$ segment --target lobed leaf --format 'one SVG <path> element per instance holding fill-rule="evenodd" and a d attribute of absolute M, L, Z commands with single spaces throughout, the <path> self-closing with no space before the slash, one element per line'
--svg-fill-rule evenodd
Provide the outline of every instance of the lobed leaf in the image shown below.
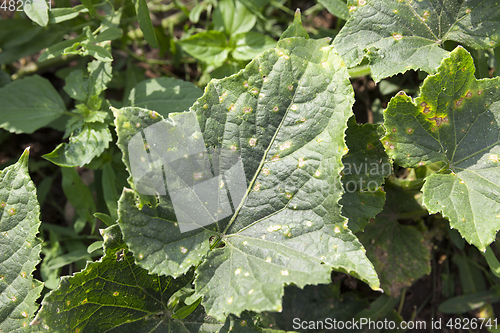
<path fill-rule="evenodd" d="M 26 149 L 17 163 L 4 169 L 0 173 L 0 230 L 1 234 L 0 243 L 0 332 L 25 332 L 38 306 L 36 301 L 43 287 L 42 283 L 32 278 L 32 273 L 40 260 L 41 243 L 36 237 L 40 223 L 39 216 L 40 210 L 36 194 L 36 189 L 28 174 L 28 163 L 29 149 Z"/>
<path fill-rule="evenodd" d="M 279 41 L 276 49 L 266 51 L 255 59 L 241 72 L 225 79 L 211 81 L 204 94 L 193 106 L 190 112 L 171 114 L 166 122 L 154 111 L 128 107 L 115 112 L 118 141 L 135 190 L 159 195 L 158 201 L 141 207 L 134 192 L 129 190 L 123 192 L 119 207 L 119 222 L 126 242 L 134 253 L 138 264 L 156 274 L 179 275 L 197 264 L 196 291 L 209 315 L 221 320 L 231 313 L 238 315 L 243 311 L 280 310 L 284 285 L 293 283 L 299 286 L 329 282 L 331 269 L 347 272 L 378 288 L 378 280 L 371 264 L 366 258 L 363 247 L 349 230 L 338 203 L 342 193 L 339 173 L 342 167 L 341 158 L 345 152 L 344 133 L 353 102 L 353 93 L 345 66 L 327 39 L 313 40 L 292 38 Z M 199 141 L 201 133 L 208 151 L 221 151 L 215 177 L 217 184 L 231 167 L 235 159 L 243 164 L 242 176 L 246 184 L 240 196 L 231 194 L 231 200 L 223 199 L 225 189 L 208 195 L 206 200 L 218 200 L 219 206 L 234 212 L 207 225 L 201 222 L 202 206 L 198 207 L 197 200 L 203 200 L 192 190 L 185 189 L 184 201 L 175 203 L 175 191 L 165 196 L 169 183 L 158 177 L 173 177 L 186 169 L 154 173 L 165 151 L 174 151 L 182 156 L 189 153 L 188 146 Z M 149 138 L 145 141 L 138 135 L 137 150 L 144 159 L 130 159 L 130 142 L 139 132 Z M 161 139 L 161 130 L 153 140 L 148 128 L 157 125 L 171 135 L 172 139 Z M 192 215 L 193 221 L 186 232 L 181 232 L 181 220 Z M 214 249 L 209 252 L 211 237 Z M 151 156 L 153 165 L 147 162 Z"/>
<path fill-rule="evenodd" d="M 464 48 L 458 47 L 442 62 L 437 74 L 427 77 L 421 89 L 421 95 L 413 101 L 402 92 L 392 99 L 384 113 L 386 134 L 382 140 L 388 154 L 401 166 L 414 168 L 436 162 L 442 162 L 446 164 L 442 171 L 428 176 L 422 189 L 424 195 L 423 203 L 431 213 L 440 212 L 449 219 L 452 228 L 457 228 L 467 241 L 482 250 L 495 240 L 495 236 L 500 227 L 500 78 L 478 80 L 474 78 L 474 68 L 472 58 Z"/>
<path fill-rule="evenodd" d="M 484 49 L 493 48 L 500 45 L 500 8 L 495 0 L 482 1 L 478 0 L 440 0 L 434 1 L 428 0 L 416 1 L 384 0 L 358 0 L 357 2 L 351 1 L 349 8 L 351 17 L 336 37 L 334 42 L 342 57 L 349 67 L 353 67 L 360 63 L 366 56 L 369 60 L 374 80 L 379 81 L 386 77 L 405 72 L 410 69 L 419 69 L 433 74 L 447 52 L 442 48 L 445 41 L 452 40 L 477 49 Z"/>

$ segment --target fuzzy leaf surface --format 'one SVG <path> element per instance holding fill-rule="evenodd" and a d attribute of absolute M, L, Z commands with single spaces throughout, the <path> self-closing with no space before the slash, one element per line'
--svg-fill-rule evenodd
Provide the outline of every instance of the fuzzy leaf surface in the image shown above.
<path fill-rule="evenodd" d="M 367 56 L 370 62 L 373 77 L 377 82 L 386 77 L 405 72 L 409 69 L 419 69 L 433 74 L 447 52 L 442 48 L 445 41 L 452 40 L 477 49 L 484 49 L 493 48 L 500 45 L 500 8 L 495 0 L 480 1 L 476 0 L 435 0 L 410 1 L 388 0 L 360 0 L 356 2 L 352 1 L 350 6 L 351 18 L 336 37 L 334 42 L 344 60 L 349 67 L 353 67 L 361 62 L 363 58 Z"/>
<path fill-rule="evenodd" d="M 304 38 L 281 39 L 276 49 L 267 51 L 253 60 L 244 70 L 228 78 L 211 81 L 204 94 L 186 114 L 169 114 L 169 124 L 178 122 L 189 113 L 195 113 L 206 147 L 222 150 L 218 166 L 219 176 L 229 170 L 231 158 L 239 156 L 243 165 L 246 191 L 241 199 L 232 201 L 233 214 L 210 225 L 182 233 L 177 228 L 174 211 L 168 196 L 160 196 L 156 208 L 137 205 L 137 196 L 131 191 L 124 191 L 119 206 L 119 221 L 125 240 L 135 255 L 138 264 L 154 273 L 177 275 L 200 263 L 209 250 L 209 239 L 213 236 L 225 245 L 211 250 L 197 270 L 196 289 L 208 314 L 221 320 L 231 313 L 238 315 L 245 310 L 257 311 L 280 310 L 284 284 L 293 283 L 300 287 L 310 284 L 329 283 L 331 269 L 347 272 L 378 288 L 378 279 L 357 238 L 348 230 L 346 219 L 341 216 L 339 201 L 342 191 L 339 173 L 342 167 L 341 157 L 345 152 L 344 133 L 353 102 L 353 94 L 345 65 L 327 40 L 308 40 Z M 119 147 L 124 151 L 124 162 L 128 163 L 127 139 L 138 133 L 138 128 L 145 128 L 160 121 L 161 116 L 144 109 L 127 108 L 115 111 Z"/>
<path fill-rule="evenodd" d="M 392 166 L 382 144 L 379 139 L 382 137 L 384 132 L 381 126 L 374 125 L 370 124 L 358 125 L 353 115 L 348 122 L 348 128 L 346 132 L 346 143 L 349 151 L 343 158 L 344 168 L 342 172 L 342 181 L 344 188 L 344 193 L 340 202 L 342 206 L 342 215 L 348 218 L 348 225 L 350 230 L 354 233 L 362 231 L 365 225 L 382 210 L 385 200 L 385 193 L 381 187 L 385 180 L 392 172 Z"/>
<path fill-rule="evenodd" d="M 421 89 L 421 96 L 413 100 L 401 92 L 391 100 L 384 114 L 386 135 L 382 140 L 387 152 L 400 166 L 413 168 L 435 162 L 445 162 L 447 169 L 443 172 L 429 175 L 422 189 L 424 194 L 423 203 L 431 213 L 440 212 L 449 219 L 451 227 L 456 228 L 468 242 L 483 250 L 495 239 L 496 233 L 500 228 L 500 78 L 475 80 L 474 73 L 473 59 L 465 49 L 458 47 L 442 62 L 437 74 L 427 77 Z"/>
<path fill-rule="evenodd" d="M 25 150 L 19 161 L 15 164 L 6 168 L 0 172 L 0 232 L 2 236 L 0 242 L 0 332 L 28 332 L 27 328 L 38 306 L 35 302 L 43 287 L 42 283 L 32 278 L 32 273 L 40 259 L 41 243 L 35 238 L 40 224 L 39 216 L 40 210 L 36 194 L 36 189 L 28 174 L 28 161 L 29 151 Z"/>

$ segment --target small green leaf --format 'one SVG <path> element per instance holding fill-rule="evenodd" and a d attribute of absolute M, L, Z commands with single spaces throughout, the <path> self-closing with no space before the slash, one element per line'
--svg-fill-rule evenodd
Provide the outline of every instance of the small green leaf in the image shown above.
<path fill-rule="evenodd" d="M 500 263 L 498 259 L 496 257 L 492 249 L 488 246 L 484 254 L 485 257 L 490 268 L 492 272 L 495 276 L 500 277 Z"/>
<path fill-rule="evenodd" d="M 77 17 L 81 13 L 85 13 L 89 10 L 82 5 L 78 5 L 74 7 L 62 8 L 53 8 L 48 12 L 49 18 L 49 23 L 55 24 L 70 20 Z"/>
<path fill-rule="evenodd" d="M 223 32 L 210 30 L 205 32 L 198 33 L 178 42 L 187 53 L 199 60 L 219 66 L 225 61 L 228 55 L 228 43 L 226 39 L 226 36 Z"/>
<path fill-rule="evenodd" d="M 116 223 L 109 215 L 97 212 L 93 214 L 95 215 L 94 216 L 99 219 L 107 226 L 111 226 Z"/>
<path fill-rule="evenodd" d="M 2 88 L 0 88 L 0 127 L 15 133 L 32 133 L 36 130 L 47 125 L 65 113 L 66 109 L 63 101 L 60 96 L 48 80 L 36 75 L 11 82 Z"/>
<path fill-rule="evenodd" d="M 65 81 L 65 85 L 62 89 L 72 98 L 83 102 L 87 101 L 89 92 L 88 82 L 88 78 L 84 76 L 84 72 L 79 69 L 73 71 L 66 77 Z"/>
<path fill-rule="evenodd" d="M 154 48 L 158 48 L 158 42 L 150 16 L 149 11 L 146 0 L 133 0 L 140 28 L 143 33 L 146 40 L 150 46 Z"/>
<path fill-rule="evenodd" d="M 61 168 L 62 176 L 62 186 L 64 194 L 75 209 L 81 221 L 90 223 L 93 226 L 95 222 L 93 215 L 96 210 L 95 203 L 91 192 L 87 185 L 85 185 L 77 172 L 74 168 L 65 168 Z"/>
<path fill-rule="evenodd" d="M 112 65 L 108 62 L 102 62 L 95 60 L 91 62 L 87 65 L 90 80 L 89 85 L 89 91 L 91 91 L 90 96 L 97 96 L 107 89 L 107 85 L 111 82 L 112 78 Z M 111 29 L 105 30 L 107 31 Z"/>
<path fill-rule="evenodd" d="M 392 99 L 384 113 L 386 134 L 382 141 L 389 155 L 401 166 L 414 168 L 436 162 L 444 162 L 446 168 L 440 173 L 434 173 L 425 178 L 423 203 L 431 213 L 441 212 L 469 243 L 483 250 L 495 239 L 496 233 L 500 228 L 500 78 L 478 80 L 474 78 L 474 68 L 472 58 L 464 48 L 458 47 L 443 61 L 436 75 L 427 76 L 421 89 L 421 95 L 413 100 L 402 92 Z"/>
<path fill-rule="evenodd" d="M 38 62 L 42 62 L 55 57 L 65 54 L 66 49 L 79 46 L 80 44 L 86 37 L 84 33 L 82 33 L 75 38 L 63 41 L 50 46 L 41 53 L 38 59 Z"/>
<path fill-rule="evenodd" d="M 91 162 L 93 158 L 101 155 L 103 151 L 109 147 L 109 143 L 112 139 L 111 132 L 106 124 L 98 123 L 86 123 L 72 133 L 69 139 L 69 143 L 64 143 L 60 144 L 51 152 L 42 156 L 44 158 L 59 166 L 68 167 L 82 166 Z"/>
<path fill-rule="evenodd" d="M 47 4 L 46 0 L 34 0 L 30 3 L 26 2 L 23 6 L 24 12 L 30 19 L 39 25 L 44 27 L 47 26 L 49 19 L 48 12 L 49 8 Z"/>
<path fill-rule="evenodd" d="M 61 255 L 55 258 L 47 263 L 48 269 L 55 269 L 60 268 L 73 263 L 80 260 L 85 259 L 90 260 L 91 258 L 89 254 L 90 253 L 85 250 L 76 250 L 63 255 Z"/>
<path fill-rule="evenodd" d="M 145 80 L 139 83 L 130 91 L 128 105 L 154 110 L 164 117 L 167 117 L 170 112 L 180 112 L 187 111 L 191 106 L 203 93 L 201 89 L 189 82 L 169 77 L 164 77 Z"/>
<path fill-rule="evenodd" d="M 374 221 L 366 225 L 363 233 L 357 234 L 360 240 L 366 248 L 368 257 L 375 267 L 379 275 L 381 283 L 381 288 L 393 297 L 398 297 L 402 288 L 409 286 L 417 279 L 430 273 L 431 269 L 430 262 L 430 245 L 425 244 L 423 235 L 415 226 L 401 225 L 398 220 L 410 216 L 418 217 L 427 214 L 415 199 L 416 191 L 405 191 L 386 183 L 387 200 L 381 213 L 377 215 Z"/>
<path fill-rule="evenodd" d="M 88 42 L 85 46 L 84 53 L 83 51 L 82 55 L 89 55 L 100 61 L 105 62 L 112 62 L 113 58 L 110 52 L 103 47 L 89 43 Z"/>
<path fill-rule="evenodd" d="M 92 2 L 92 0 L 80 0 L 80 1 L 84 7 L 85 6 L 88 10 L 90 15 L 92 16 L 96 16 L 97 14 L 96 10 Z"/>
<path fill-rule="evenodd" d="M 348 152 L 343 158 L 344 168 L 342 172 L 342 181 L 345 191 L 340 202 L 342 206 L 342 215 L 348 218 L 348 225 L 350 230 L 354 233 L 362 231 L 365 225 L 382 210 L 385 200 L 385 193 L 381 187 L 385 180 L 392 172 L 392 165 L 379 139 L 383 136 L 384 131 L 382 127 L 370 124 L 358 125 L 353 115 L 348 122 L 348 127 L 346 133 L 346 143 L 348 148 Z"/>
<path fill-rule="evenodd" d="M 257 20 L 257 18 L 244 4 L 237 0 L 220 0 L 217 7 L 214 12 L 214 23 L 216 27 L 222 27 L 227 36 L 233 36 L 250 31 L 254 26 Z"/>
<path fill-rule="evenodd" d="M 92 253 L 97 250 L 101 248 L 102 248 L 103 242 L 104 241 L 97 241 L 88 246 L 87 251 L 89 254 Z"/>
<path fill-rule="evenodd" d="M 268 36 L 255 32 L 247 32 L 236 35 L 231 38 L 230 42 L 232 49 L 233 47 L 232 56 L 237 60 L 249 60 L 255 57 L 265 51 L 276 46 L 276 41 L 272 38 Z"/>
<path fill-rule="evenodd" d="M 0 332 L 29 332 L 27 328 L 38 306 L 35 301 L 39 296 L 43 286 L 40 282 L 32 278 L 32 273 L 40 260 L 41 243 L 36 237 L 40 223 L 39 216 L 40 210 L 36 195 L 36 189 L 28 174 L 28 163 L 29 149 L 26 149 L 17 163 L 6 168 L 0 172 L 0 227 L 2 240 L 0 242 L 0 297 L 2 306 L 0 312 Z"/>
<path fill-rule="evenodd" d="M 487 49 L 497 47 L 500 43 L 500 13 L 497 2 L 493 0 L 481 0 L 461 1 L 457 0 L 415 1 L 383 0 L 362 0 L 349 6 L 351 13 L 351 17 L 335 38 L 334 43 L 348 67 L 353 67 L 360 63 L 365 56 L 369 59 L 374 80 L 379 81 L 386 77 L 405 72 L 410 69 L 420 69 L 429 73 L 434 73 L 447 52 L 442 48 L 445 41 L 450 40 L 464 44 L 477 49 Z"/>
<path fill-rule="evenodd" d="M 98 43 L 106 41 L 113 40 L 117 39 L 121 37 L 123 33 L 121 29 L 115 28 L 109 28 L 99 34 L 95 37 L 94 43 Z"/>
<path fill-rule="evenodd" d="M 452 314 L 460 314 L 475 310 L 485 305 L 500 302 L 500 290 L 497 286 L 487 291 L 483 291 L 465 295 L 458 296 L 447 300 L 439 305 L 439 311 L 443 313 Z"/>
<path fill-rule="evenodd" d="M 339 0 L 318 0 L 318 2 L 322 5 L 333 15 L 346 21 L 348 20 L 350 16 L 349 13 L 349 9 L 345 1 Z"/>
<path fill-rule="evenodd" d="M 309 39 L 309 35 L 304 27 L 303 27 L 301 18 L 301 14 L 300 9 L 297 9 L 295 13 L 294 20 L 292 24 L 284 31 L 280 38 L 280 40 L 285 39 L 283 38 L 298 37 L 302 37 L 308 39 Z"/>

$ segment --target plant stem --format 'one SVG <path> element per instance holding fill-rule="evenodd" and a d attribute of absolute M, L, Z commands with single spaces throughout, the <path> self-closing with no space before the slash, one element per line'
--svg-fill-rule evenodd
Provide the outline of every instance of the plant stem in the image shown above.
<path fill-rule="evenodd" d="M 22 67 L 21 69 L 11 76 L 11 80 L 15 80 L 20 79 L 27 75 L 38 73 L 47 69 L 55 66 L 59 66 L 67 63 L 79 57 L 79 55 L 63 55 L 52 58 L 40 63 L 36 62 L 31 62 Z"/>

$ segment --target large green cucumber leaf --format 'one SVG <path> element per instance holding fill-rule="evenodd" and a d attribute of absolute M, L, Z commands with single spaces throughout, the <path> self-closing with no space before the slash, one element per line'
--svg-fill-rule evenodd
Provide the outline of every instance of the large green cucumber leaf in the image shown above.
<path fill-rule="evenodd" d="M 4 169 L 0 173 L 0 306 L 0 332 L 23 332 L 28 326 L 38 306 L 35 302 L 43 288 L 43 284 L 32 278 L 32 273 L 40 259 L 41 244 L 36 237 L 40 223 L 39 216 L 40 210 L 36 194 L 36 189 L 28 174 L 28 161 L 29 151 L 27 148 L 17 163 Z"/>
<path fill-rule="evenodd" d="M 367 254 L 378 272 L 383 290 L 393 297 L 398 297 L 402 288 L 409 286 L 417 279 L 430 273 L 430 245 L 425 242 L 422 232 L 414 226 L 401 224 L 398 220 L 404 220 L 410 217 L 417 217 L 427 213 L 415 198 L 420 192 L 415 190 L 403 190 L 389 183 L 384 186 L 387 194 L 387 200 L 384 206 L 384 210 L 371 222 L 366 226 L 364 232 L 357 235 L 367 250 Z"/>
<path fill-rule="evenodd" d="M 496 233 L 500 228 L 500 78 L 478 80 L 474 78 L 474 68 L 472 58 L 464 48 L 458 47 L 442 62 L 437 74 L 427 77 L 421 89 L 421 95 L 413 101 L 402 92 L 393 98 L 384 112 L 386 135 L 382 140 L 387 152 L 399 165 L 413 168 L 435 162 L 445 162 L 447 167 L 444 171 L 428 176 L 422 190 L 424 194 L 423 203 L 431 213 L 440 212 L 449 219 L 452 228 L 457 228 L 463 237 L 470 243 L 483 250 L 495 239 Z"/>
<path fill-rule="evenodd" d="M 496 0 L 481 1 L 477 0 L 423 0 L 419 1 L 405 0 L 351 0 L 350 11 L 352 16 L 335 39 L 334 43 L 346 63 L 350 68 L 360 63 L 366 55 L 369 59 L 373 77 L 377 82 L 386 77 L 405 72 L 409 69 L 420 69 L 433 74 L 447 52 L 442 48 L 445 41 L 450 40 L 456 41 L 477 49 L 484 49 L 493 48 L 500 45 L 500 7 Z"/>
<path fill-rule="evenodd" d="M 173 312 L 168 302 L 172 295 L 192 280 L 192 272 L 177 279 L 167 276 L 150 275 L 147 271 L 134 264 L 133 258 L 122 239 L 122 235 L 118 226 L 114 225 L 102 231 L 105 242 L 104 244 L 105 256 L 98 262 L 89 262 L 84 270 L 71 276 L 63 277 L 58 288 L 46 296 L 34 322 L 50 333 L 83 332 L 154 332 L 171 333 L 222 332 L 223 323 L 207 316 L 201 306 L 183 320 L 172 318 Z M 230 318 L 225 326 L 229 326 L 230 321 L 239 323 L 238 318 Z"/>
<path fill-rule="evenodd" d="M 385 180 L 392 172 L 392 165 L 388 157 L 380 140 L 384 133 L 383 127 L 377 125 L 369 124 L 357 125 L 354 115 L 348 120 L 348 127 L 346 131 L 346 143 L 349 150 L 347 154 L 342 159 L 344 166 L 342 173 L 342 181 L 344 188 L 344 193 L 340 202 L 342 206 L 342 215 L 348 218 L 348 227 L 354 233 L 361 231 L 371 218 L 375 217 L 383 208 L 385 200 L 385 192 L 381 187 Z"/>
<path fill-rule="evenodd" d="M 173 124 L 181 124 L 191 116 L 203 135 L 205 146 L 221 150 L 219 175 L 227 171 L 234 156 L 239 156 L 244 168 L 244 178 L 247 183 L 244 195 L 231 203 L 234 210 L 230 216 L 207 226 L 181 233 L 170 197 L 161 195 L 156 204 L 140 206 L 136 193 L 129 190 L 123 192 L 119 207 L 119 221 L 124 237 L 139 265 L 154 273 L 177 276 L 205 259 L 197 269 L 196 288 L 209 315 L 221 320 L 231 313 L 238 315 L 245 309 L 253 311 L 280 310 L 284 284 L 294 283 L 299 286 L 329 282 L 331 269 L 350 273 L 378 289 L 378 278 L 360 243 L 348 229 L 346 219 L 341 216 L 339 200 L 343 191 L 339 173 L 342 167 L 341 158 L 345 152 L 344 133 L 353 102 L 353 93 L 345 66 L 328 40 L 308 40 L 304 38 L 291 38 L 280 40 L 276 49 L 267 51 L 256 58 L 240 73 L 221 80 L 214 80 L 205 88 L 205 93 L 193 106 L 190 112 L 169 115 L 168 123 L 174 133 L 179 133 Z M 124 161 L 130 171 L 128 143 L 141 130 L 160 122 L 162 117 L 157 112 L 136 108 L 125 108 L 115 111 L 118 144 L 124 155 Z M 162 142 L 159 147 L 164 150 L 182 148 L 181 142 Z M 150 151 L 155 151 L 154 142 L 140 145 Z M 212 236 L 215 248 L 208 253 Z"/>

